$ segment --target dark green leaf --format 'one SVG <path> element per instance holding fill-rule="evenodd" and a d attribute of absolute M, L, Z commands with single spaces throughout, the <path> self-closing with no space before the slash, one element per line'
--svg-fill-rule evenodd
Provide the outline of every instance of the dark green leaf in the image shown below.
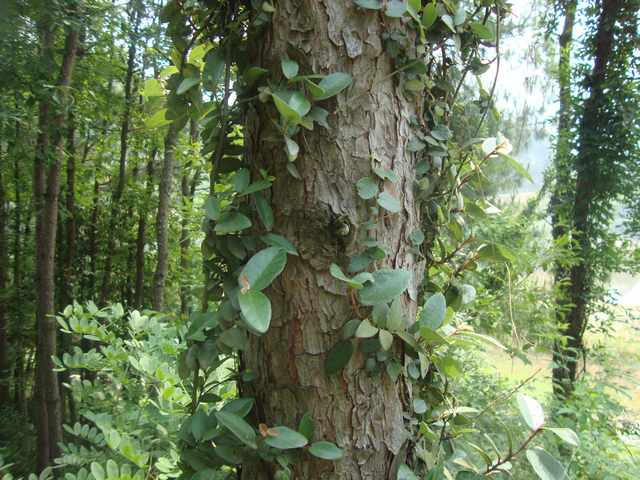
<path fill-rule="evenodd" d="M 299 255 L 295 247 L 289 240 L 282 236 L 276 234 L 270 233 L 262 236 L 261 238 L 266 244 L 274 247 L 278 247 L 285 251 L 289 254 L 299 256 Z"/>
<path fill-rule="evenodd" d="M 327 375 L 331 375 L 339 373 L 348 363 L 353 353 L 353 346 L 351 341 L 345 340 L 339 342 L 329 351 L 325 360 L 325 371 Z"/>
<path fill-rule="evenodd" d="M 286 264 L 287 254 L 282 248 L 276 247 L 268 247 L 255 254 L 247 263 L 239 275 L 238 281 L 241 288 L 249 288 L 252 290 L 260 291 L 269 286 L 273 281 L 283 270 Z"/>
<path fill-rule="evenodd" d="M 479 22 L 471 22 L 470 27 L 473 33 L 478 37 L 483 40 L 491 41 L 494 39 L 494 35 L 492 31 L 485 25 Z"/>
<path fill-rule="evenodd" d="M 218 422 L 230 431 L 241 441 L 250 448 L 257 449 L 256 438 L 255 432 L 251 426 L 239 416 L 228 412 L 220 411 L 215 414 Z"/>
<path fill-rule="evenodd" d="M 211 196 L 205 201 L 204 207 L 206 216 L 211 220 L 217 221 L 219 219 L 221 212 L 218 200 L 215 197 Z"/>
<path fill-rule="evenodd" d="M 315 427 L 313 419 L 310 412 L 306 412 L 302 417 L 299 424 L 298 430 L 310 441 L 312 440 Z"/>
<path fill-rule="evenodd" d="M 266 230 L 269 231 L 273 228 L 274 219 L 273 212 L 269 203 L 261 193 L 255 193 L 254 198 L 257 212 Z"/>
<path fill-rule="evenodd" d="M 214 229 L 217 234 L 225 234 L 240 231 L 249 228 L 252 224 L 249 218 L 239 212 L 226 212 L 220 216 L 219 220 L 216 224 Z"/>

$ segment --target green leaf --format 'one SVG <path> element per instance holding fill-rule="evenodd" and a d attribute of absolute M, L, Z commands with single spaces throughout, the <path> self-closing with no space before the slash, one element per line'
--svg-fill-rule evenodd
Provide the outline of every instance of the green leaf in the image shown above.
<path fill-rule="evenodd" d="M 353 346 L 350 340 L 343 340 L 334 345 L 328 353 L 324 365 L 326 375 L 333 375 L 339 373 L 348 363 L 353 353 Z"/>
<path fill-rule="evenodd" d="M 518 394 L 517 399 L 517 404 L 521 415 L 528 427 L 533 431 L 539 430 L 543 426 L 545 421 L 543 409 L 539 402 L 533 398 L 523 394 Z"/>
<path fill-rule="evenodd" d="M 232 413 L 237 415 L 243 418 L 249 414 L 252 409 L 255 402 L 254 398 L 248 397 L 243 397 L 241 398 L 237 398 L 230 401 L 223 406 L 221 411 Z"/>
<path fill-rule="evenodd" d="M 215 232 L 219 234 L 226 234 L 243 230 L 249 228 L 252 224 L 249 218 L 239 212 L 226 212 L 220 216 L 220 217 L 214 228 Z"/>
<path fill-rule="evenodd" d="M 245 293 L 239 293 L 238 300 L 243 318 L 250 327 L 258 333 L 263 334 L 267 332 L 271 321 L 271 304 L 269 298 L 260 291 L 251 289 Z"/>
<path fill-rule="evenodd" d="M 156 97 L 164 95 L 164 89 L 161 82 L 156 79 L 147 79 L 144 83 L 143 90 L 142 88 L 141 94 L 146 97 Z"/>
<path fill-rule="evenodd" d="M 420 228 L 415 228 L 409 236 L 409 239 L 413 245 L 417 247 L 421 245 L 424 241 L 425 240 L 425 236 L 423 232 Z"/>
<path fill-rule="evenodd" d="M 438 124 L 430 132 L 431 136 L 438 140 L 444 141 L 448 140 L 451 136 L 451 130 L 447 126 L 442 124 Z"/>
<path fill-rule="evenodd" d="M 317 106 L 313 106 L 309 112 L 308 117 L 323 127 L 329 130 L 329 125 L 327 121 L 327 116 L 328 118 L 329 112 L 322 108 Z"/>
<path fill-rule="evenodd" d="M 397 331 L 402 329 L 405 323 L 404 315 L 402 308 L 402 299 L 398 295 L 393 301 L 387 315 L 387 327 L 391 332 Z"/>
<path fill-rule="evenodd" d="M 176 91 L 176 95 L 181 95 L 185 93 L 189 90 L 196 85 L 200 83 L 200 79 L 197 77 L 188 77 L 184 79 L 183 79 Z"/>
<path fill-rule="evenodd" d="M 380 0 L 354 0 L 354 3 L 360 7 L 366 9 L 376 10 L 380 10 L 382 7 L 382 1 Z"/>
<path fill-rule="evenodd" d="M 295 141 L 290 138 L 285 136 L 285 144 L 287 156 L 289 161 L 293 161 L 297 158 L 299 151 L 299 146 Z"/>
<path fill-rule="evenodd" d="M 232 328 L 225 330 L 220 334 L 219 339 L 223 344 L 235 350 L 246 350 L 248 343 L 245 333 L 240 329 L 236 327 L 232 327 Z"/>
<path fill-rule="evenodd" d="M 269 231 L 273 228 L 274 221 L 273 212 L 269 203 L 262 194 L 256 193 L 254 196 L 254 200 L 256 205 L 256 209 L 261 220 L 266 230 Z"/>
<path fill-rule="evenodd" d="M 385 351 L 389 350 L 393 344 L 393 336 L 389 331 L 381 329 L 379 332 L 379 340 L 382 347 Z"/>
<path fill-rule="evenodd" d="M 438 292 L 427 299 L 421 312 L 419 321 L 421 326 L 425 326 L 432 330 L 438 329 L 444 322 L 446 311 L 446 301 L 444 295 Z"/>
<path fill-rule="evenodd" d="M 513 170 L 514 170 L 521 176 L 528 180 L 528 181 L 533 183 L 533 179 L 526 168 L 521 164 L 517 160 L 511 156 L 503 153 L 498 152 L 499 156 L 505 160 L 506 160 Z"/>
<path fill-rule="evenodd" d="M 422 24 L 425 30 L 429 28 L 434 24 L 437 19 L 437 7 L 435 2 L 426 5 L 423 10 L 422 19 Z"/>
<path fill-rule="evenodd" d="M 450 15 L 446 14 L 441 16 L 441 19 L 450 30 L 454 33 L 456 33 L 455 26 L 453 18 Z"/>
<path fill-rule="evenodd" d="M 383 191 L 378 195 L 377 202 L 379 206 L 392 213 L 396 213 L 400 212 L 402 208 L 399 200 L 387 192 Z"/>
<path fill-rule="evenodd" d="M 333 277 L 337 279 L 347 283 L 351 288 L 358 289 L 362 288 L 367 281 L 373 281 L 373 276 L 368 272 L 363 272 L 359 274 L 352 278 L 347 277 L 336 263 L 332 263 L 330 267 L 330 272 Z"/>
<path fill-rule="evenodd" d="M 103 468 L 100 464 L 96 462 L 92 462 L 90 468 L 92 474 L 95 480 L 105 480 L 105 473 Z"/>
<path fill-rule="evenodd" d="M 358 293 L 358 297 L 361 304 L 367 306 L 371 306 L 383 303 L 388 303 L 403 293 L 408 287 L 411 276 L 410 272 L 399 269 L 395 270 L 391 269 L 381 269 L 372 273 L 375 282 L 365 285 Z"/>
<path fill-rule="evenodd" d="M 343 450 L 339 448 L 334 444 L 330 442 L 324 441 L 320 441 L 312 444 L 309 449 L 309 453 L 316 457 L 326 460 L 336 460 L 341 459 L 344 453 Z"/>
<path fill-rule="evenodd" d="M 299 424 L 298 429 L 308 440 L 312 439 L 315 428 L 313 419 L 310 412 L 306 412 L 302 417 Z"/>
<path fill-rule="evenodd" d="M 359 197 L 365 200 L 373 198 L 377 195 L 379 191 L 378 186 L 378 181 L 371 177 L 363 177 L 356 182 L 356 186 Z"/>
<path fill-rule="evenodd" d="M 297 75 L 299 70 L 299 66 L 297 62 L 288 58 L 289 57 L 284 57 L 281 61 L 281 65 L 282 71 L 284 75 L 287 79 L 291 79 Z"/>
<path fill-rule="evenodd" d="M 281 426 L 269 428 L 269 435 L 265 439 L 265 443 L 271 447 L 284 450 L 287 449 L 301 448 L 307 445 L 308 442 L 306 437 L 298 432 L 287 427 Z"/>
<path fill-rule="evenodd" d="M 427 410 L 427 405 L 426 403 L 423 399 L 417 398 L 413 400 L 413 408 L 415 413 L 420 414 L 424 414 Z"/>
<path fill-rule="evenodd" d="M 215 414 L 218 422 L 226 428 L 238 438 L 243 443 L 253 449 L 257 449 L 256 439 L 256 435 L 254 430 L 247 422 L 237 415 L 229 412 L 220 411 Z"/>
<path fill-rule="evenodd" d="M 205 88 L 210 91 L 216 91 L 225 68 L 225 61 L 222 49 L 218 49 L 214 50 L 211 50 L 206 54 L 204 67 L 202 73 L 202 81 Z"/>
<path fill-rule="evenodd" d="M 376 335 L 379 331 L 379 329 L 370 323 L 371 322 L 367 319 L 362 320 L 355 333 L 356 338 L 370 338 Z"/>
<path fill-rule="evenodd" d="M 289 254 L 299 256 L 299 255 L 295 247 L 289 240 L 282 236 L 277 234 L 270 233 L 262 236 L 261 238 L 266 244 L 274 247 L 278 247 L 285 251 Z"/>
<path fill-rule="evenodd" d="M 336 95 L 352 84 L 352 77 L 345 73 L 337 72 L 327 76 L 320 81 L 319 87 L 323 89 L 325 93 L 320 96 L 314 96 L 314 100 L 323 100 L 332 97 Z"/>
<path fill-rule="evenodd" d="M 494 35 L 492 31 L 485 25 L 479 22 L 471 22 L 470 27 L 473 33 L 478 37 L 483 40 L 491 41 L 494 39 Z"/>
<path fill-rule="evenodd" d="M 233 178 L 234 190 L 239 193 L 248 187 L 250 183 L 250 171 L 245 168 L 241 168 L 237 170 Z"/>
<path fill-rule="evenodd" d="M 167 109 L 165 108 L 160 110 L 145 120 L 145 126 L 150 129 L 153 129 L 168 125 L 172 123 L 172 120 L 166 118 Z"/>
<path fill-rule="evenodd" d="M 373 172 L 380 178 L 383 180 L 388 180 L 393 183 L 397 182 L 398 181 L 398 177 L 396 173 L 390 170 L 378 167 L 374 168 L 373 167 Z"/>
<path fill-rule="evenodd" d="M 579 446 L 579 440 L 577 435 L 572 429 L 566 428 L 545 428 L 545 430 L 551 431 L 566 443 L 572 446 L 577 447 Z"/>
<path fill-rule="evenodd" d="M 217 221 L 220 217 L 221 211 L 217 198 L 211 196 L 205 201 L 204 206 L 206 217 L 211 220 Z"/>
<path fill-rule="evenodd" d="M 268 247 L 255 254 L 247 263 L 239 275 L 238 281 L 241 288 L 247 288 L 246 282 L 248 282 L 248 288 L 259 292 L 269 286 L 272 282 L 283 270 L 286 264 L 287 254 L 282 248 L 276 247 Z"/>
<path fill-rule="evenodd" d="M 562 464 L 543 449 L 539 447 L 535 447 L 527 450 L 526 453 L 526 457 L 536 473 L 541 480 L 563 480 L 567 478 L 565 470 Z"/>
<path fill-rule="evenodd" d="M 305 98 L 303 94 L 297 91 L 292 92 L 278 92 L 271 94 L 277 109 L 286 120 L 288 122 L 295 125 L 299 124 L 304 116 L 311 110 L 311 103 Z"/>
<path fill-rule="evenodd" d="M 108 459 L 106 463 L 106 467 L 107 477 L 109 479 L 119 480 L 120 475 L 119 474 L 119 470 L 118 466 L 114 460 L 110 459 Z"/>
<path fill-rule="evenodd" d="M 387 8 L 385 13 L 387 17 L 398 18 L 402 17 L 407 10 L 407 4 L 406 0 L 388 0 Z"/>
<path fill-rule="evenodd" d="M 397 480 L 419 480 L 417 476 L 415 474 L 406 464 L 402 464 L 398 469 Z"/>

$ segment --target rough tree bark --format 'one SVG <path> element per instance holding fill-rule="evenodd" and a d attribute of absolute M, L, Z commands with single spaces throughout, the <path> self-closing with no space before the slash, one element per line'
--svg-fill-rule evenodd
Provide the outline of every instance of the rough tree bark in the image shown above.
<path fill-rule="evenodd" d="M 286 173 L 286 158 L 272 123 L 275 111 L 248 112 L 245 131 L 249 162 L 253 169 L 264 168 L 276 176 L 271 201 L 275 217 L 274 231 L 285 236 L 297 246 L 300 257 L 289 256 L 287 267 L 268 292 L 273 304 L 273 319 L 267 335 L 253 339 L 243 359 L 244 366 L 257 372 L 257 381 L 242 388 L 256 399 L 257 422 L 296 426 L 304 412 L 310 412 L 315 422 L 315 438 L 334 441 L 346 451 L 343 459 L 335 463 L 316 460 L 307 455 L 294 467 L 295 477 L 307 479 L 374 480 L 393 478 L 398 464 L 404 460 L 407 437 L 403 416 L 408 400 L 408 388 L 400 379 L 395 383 L 385 374 L 369 375 L 364 371 L 362 355 L 358 353 L 339 377 L 326 377 L 323 367 L 326 352 L 340 339 L 340 328 L 355 315 L 342 284 L 328 274 L 331 261 L 346 266 L 349 257 L 363 250 L 362 242 L 370 236 L 386 246 L 390 253 L 379 265 L 408 270 L 414 274 L 408 292 L 402 296 L 406 317 L 415 318 L 417 289 L 423 275 L 423 266 L 410 250 L 408 236 L 420 224 L 419 211 L 414 194 L 415 160 L 405 147 L 411 136 L 410 118 L 415 114 L 414 103 L 405 98 L 396 80 L 389 77 L 395 66 L 383 48 L 383 33 L 390 28 L 404 28 L 401 24 L 355 8 L 354 3 L 340 0 L 281 0 L 266 33 L 261 33 L 255 44 L 260 63 L 271 71 L 272 78 L 281 78 L 280 61 L 286 53 L 301 64 L 301 74 L 348 72 L 355 84 L 336 99 L 325 102 L 324 107 L 331 111 L 329 132 L 319 127 L 299 138 L 301 152 L 296 164 L 302 178 L 298 182 Z M 402 213 L 384 215 L 372 232 L 361 227 L 372 215 L 353 187 L 360 178 L 371 174 L 372 160 L 398 174 L 397 183 L 386 182 L 384 188 L 401 201 Z M 242 479 L 273 479 L 269 465 L 247 464 L 242 468 Z M 336 221 L 349 223 L 351 233 L 343 238 L 336 230 Z"/>
<path fill-rule="evenodd" d="M 175 151 L 179 130 L 175 124 L 169 126 L 165 139 L 164 146 L 163 163 L 160 181 L 158 205 L 156 223 L 157 253 L 157 262 L 153 280 L 152 297 L 152 308 L 157 311 L 161 311 L 164 309 L 165 297 L 165 285 L 168 272 L 168 249 L 169 231 L 168 218 L 170 210 L 170 203 L 173 179 L 172 180 L 175 161 Z"/>
<path fill-rule="evenodd" d="M 621 0 L 603 0 L 599 17 L 595 41 L 594 65 L 588 83 L 589 95 L 585 101 L 578 131 L 579 144 L 575 162 L 576 180 L 571 223 L 577 245 L 577 262 L 571 269 L 569 275 L 568 302 L 570 306 L 565 318 L 562 333 L 568 341 L 555 352 L 561 362 L 561 368 L 554 369 L 553 376 L 556 393 L 566 397 L 572 395 L 576 378 L 579 356 L 583 349 L 583 337 L 587 322 L 589 296 L 592 283 L 589 272 L 589 258 L 593 253 L 591 246 L 590 226 L 593 221 L 592 214 L 594 195 L 597 191 L 592 183 L 600 177 L 599 168 L 598 142 L 603 140 L 593 133 L 598 131 L 599 112 L 606 94 L 604 90 L 611 56 L 614 33 L 613 27 L 625 2 Z"/>
<path fill-rule="evenodd" d="M 55 257 L 58 216 L 58 202 L 60 183 L 59 164 L 64 152 L 63 146 L 66 98 L 76 58 L 79 35 L 76 29 L 70 28 L 66 34 L 65 45 L 58 84 L 60 95 L 55 113 L 49 99 L 43 99 L 40 104 L 39 129 L 36 158 L 34 164 L 34 198 L 36 210 L 36 314 L 38 329 L 36 391 L 38 408 L 37 417 L 37 443 L 38 449 L 37 468 L 39 472 L 58 456 L 58 443 L 62 440 L 61 407 L 58 380 L 51 357 L 56 354 L 57 346 L 54 296 L 55 292 Z M 55 36 L 51 26 L 47 23 L 43 28 L 43 57 L 46 64 L 54 65 L 54 44 Z"/>

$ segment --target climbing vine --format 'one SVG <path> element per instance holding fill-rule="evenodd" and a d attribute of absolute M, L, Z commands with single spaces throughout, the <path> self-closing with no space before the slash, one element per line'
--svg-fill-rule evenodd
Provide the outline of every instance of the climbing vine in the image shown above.
<path fill-rule="evenodd" d="M 325 375 L 339 375 L 357 351 L 365 357 L 364 366 L 369 375 L 386 375 L 394 382 L 403 382 L 410 409 L 406 421 L 411 437 L 405 461 L 397 465 L 397 478 L 439 478 L 445 471 L 466 480 L 509 470 L 509 461 L 524 449 L 536 472 L 560 465 L 543 450 L 527 447 L 545 428 L 538 403 L 524 396 L 518 400 L 529 430 L 521 445 L 502 454 L 491 440 L 489 449 L 472 444 L 480 461 L 455 462 L 455 445 L 473 432 L 480 413 L 457 403 L 449 384 L 463 374 L 458 352 L 478 342 L 499 343 L 473 331 L 458 313 L 475 297 L 475 288 L 463 282 L 465 273 L 487 262 L 509 262 L 513 255 L 502 245 L 478 244 L 473 235 L 473 223 L 482 219 L 488 206 L 482 198 L 483 168 L 488 162 L 505 161 L 525 177 L 527 173 L 510 155 L 510 141 L 499 135 L 487 138 L 484 126 L 487 115 L 496 115 L 493 99 L 496 81 L 486 90 L 483 86 L 483 73 L 499 69 L 500 29 L 510 5 L 500 0 L 465 2 L 407 0 L 354 0 L 352 4 L 366 15 L 379 15 L 385 25 L 384 50 L 394 61 L 393 79 L 416 106 L 408 150 L 416 158 L 416 190 L 423 223 L 408 235 L 411 250 L 427 267 L 416 300 L 421 306 L 416 318 L 407 318 L 402 300 L 411 283 L 411 272 L 382 265 L 389 254 L 386 246 L 372 237 L 358 244 L 359 253 L 346 261 L 337 258 L 330 266 L 330 275 L 342 285 L 351 305 L 352 317 L 344 322 L 340 339 L 324 356 Z M 165 106 L 149 119 L 147 127 L 186 123 L 190 119 L 200 123 L 203 152 L 211 157 L 210 195 L 205 204 L 204 269 L 206 280 L 201 311 L 193 312 L 183 333 L 189 345 L 179 358 L 179 373 L 191 393 L 189 414 L 180 431 L 182 469 L 201 478 L 228 478 L 240 465 L 252 460 L 277 465 L 276 479 L 290 478 L 292 466 L 302 454 L 325 460 L 339 460 L 344 453 L 331 437 L 315 441 L 313 419 L 306 414 L 297 425 L 267 425 L 253 422 L 254 399 L 237 395 L 257 374 L 243 366 L 241 353 L 249 347 L 249 335 L 261 336 L 269 330 L 273 310 L 266 290 L 283 271 L 289 258 L 299 254 L 295 245 L 274 231 L 274 215 L 268 196 L 276 176 L 289 175 L 294 182 L 302 178 L 295 164 L 305 143 L 305 132 L 320 128 L 332 131 L 328 120 L 333 113 L 327 101 L 339 95 L 348 95 L 353 79 L 346 71 L 319 75 L 289 56 L 282 56 L 277 73 L 251 64 L 247 33 L 265 28 L 279 5 L 267 1 L 203 3 L 171 0 L 161 14 L 175 45 L 170 65 L 144 88 L 165 98 Z M 369 231 L 403 209 L 395 193 L 399 176 L 371 157 L 369 173 L 352 186 L 370 215 L 364 225 L 352 226 L 348 219 L 336 218 L 332 225 L 338 237 L 353 238 L 353 228 Z M 243 119 L 247 111 L 258 108 L 267 112 L 287 158 L 286 171 L 268 172 L 243 162 L 244 144 Z M 563 431 L 557 435 L 572 443 L 575 436 Z M 473 117 L 473 129 L 464 122 Z"/>

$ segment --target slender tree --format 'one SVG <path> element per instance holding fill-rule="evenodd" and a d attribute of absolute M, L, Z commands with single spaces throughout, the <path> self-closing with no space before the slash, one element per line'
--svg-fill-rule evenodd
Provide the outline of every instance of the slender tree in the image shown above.
<path fill-rule="evenodd" d="M 37 425 L 38 437 L 38 471 L 42 470 L 57 457 L 59 449 L 58 445 L 62 437 L 62 413 L 58 380 L 51 358 L 57 352 L 57 332 L 55 315 L 55 257 L 58 216 L 58 200 L 60 184 L 60 162 L 64 152 L 63 132 L 66 115 L 65 108 L 77 51 L 79 36 L 77 26 L 72 23 L 67 30 L 58 83 L 59 104 L 54 108 L 49 97 L 40 101 L 39 124 L 39 135 L 37 141 L 37 152 L 34 169 L 34 195 L 36 211 L 36 256 L 37 260 L 36 283 L 38 336 L 36 388 L 39 412 Z M 45 19 L 40 26 L 42 34 L 42 59 L 44 65 L 55 66 L 55 55 L 54 50 L 56 33 L 50 15 L 45 12 Z"/>

